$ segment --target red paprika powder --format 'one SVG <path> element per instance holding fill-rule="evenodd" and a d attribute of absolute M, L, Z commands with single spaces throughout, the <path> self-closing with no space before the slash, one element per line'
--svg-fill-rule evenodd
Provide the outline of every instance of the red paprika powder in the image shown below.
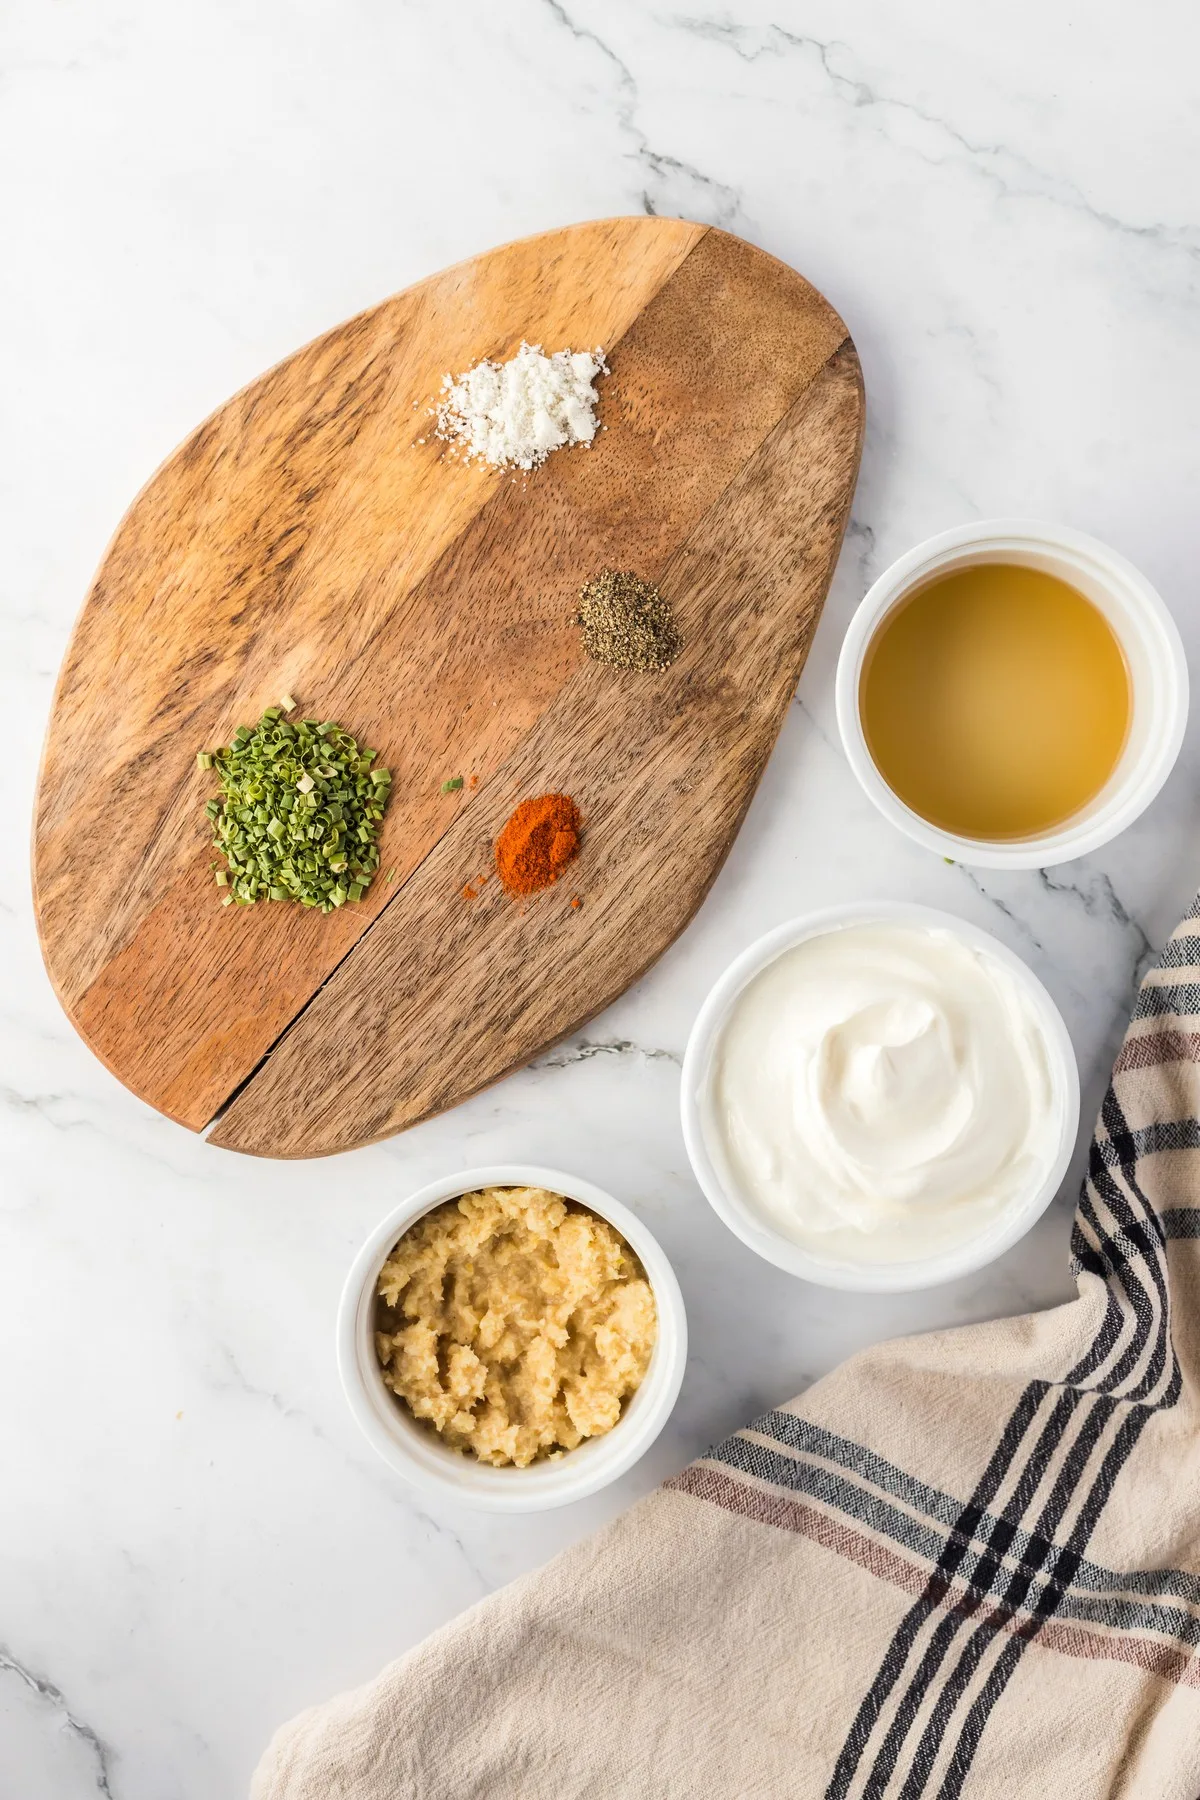
<path fill-rule="evenodd" d="M 551 885 L 578 853 L 581 822 L 579 810 L 572 797 L 561 794 L 547 794 L 520 803 L 504 826 L 495 843 L 495 864 L 502 886 L 511 896 L 525 896 Z"/>

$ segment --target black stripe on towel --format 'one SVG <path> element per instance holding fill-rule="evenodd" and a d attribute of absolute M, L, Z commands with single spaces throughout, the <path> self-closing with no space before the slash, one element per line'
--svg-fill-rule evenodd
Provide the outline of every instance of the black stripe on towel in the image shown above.
<path fill-rule="evenodd" d="M 845 1800 L 860 1761 L 888 1698 L 899 1680 L 919 1631 L 944 1598 L 950 1580 L 963 1560 L 966 1544 L 974 1539 L 981 1522 L 1001 1486 L 1050 1386 L 1039 1380 L 1025 1388 L 969 1501 L 963 1508 L 945 1540 L 941 1556 L 922 1593 L 902 1619 L 853 1720 L 826 1791 L 825 1800 Z"/>

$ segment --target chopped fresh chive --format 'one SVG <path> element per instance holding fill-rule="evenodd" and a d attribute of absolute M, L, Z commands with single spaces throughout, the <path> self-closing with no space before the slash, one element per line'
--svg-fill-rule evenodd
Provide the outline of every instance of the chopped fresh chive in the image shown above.
<path fill-rule="evenodd" d="M 390 885 L 394 879 L 396 872 L 395 866 L 388 873 L 385 879 L 385 885 Z"/>
<path fill-rule="evenodd" d="M 464 778 L 460 775 L 444 781 L 441 785 L 441 792 L 448 793 L 462 789 L 464 785 Z M 378 771 L 375 778 L 379 779 L 383 775 L 390 781 L 390 776 L 384 771 Z"/>
<path fill-rule="evenodd" d="M 206 814 L 213 827 L 213 847 L 224 857 L 227 869 L 213 864 L 215 883 L 227 890 L 221 904 L 254 905 L 258 900 L 291 901 L 327 912 L 363 897 L 380 866 L 376 837 L 390 791 L 391 772 L 371 769 L 375 751 L 361 752 L 355 738 L 335 723 L 308 718 L 290 724 L 281 713 L 295 708 L 295 701 L 287 695 L 277 706 L 266 708 L 256 727 L 238 726 L 229 745 L 197 754 L 198 767 L 215 771 L 223 796 L 206 802 Z"/>

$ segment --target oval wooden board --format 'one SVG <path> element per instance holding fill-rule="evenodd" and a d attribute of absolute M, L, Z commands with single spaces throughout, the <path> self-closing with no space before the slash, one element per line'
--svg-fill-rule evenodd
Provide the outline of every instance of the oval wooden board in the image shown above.
<path fill-rule="evenodd" d="M 451 1105 L 520 1065 L 612 1001 L 664 951 L 697 910 L 736 834 L 800 674 L 841 542 L 857 471 L 864 410 L 858 359 L 841 319 L 809 283 L 774 259 L 716 228 L 631 217 L 578 226 L 499 248 L 401 293 L 300 350 L 216 412 L 155 474 L 122 521 L 79 618 L 61 672 L 43 760 L 35 826 L 35 896 L 45 959 L 62 1004 L 87 1042 L 121 1080 L 161 1111 L 229 1148 L 281 1158 L 332 1153 L 383 1137 Z M 285 905 L 220 906 L 203 806 L 215 786 L 194 760 L 285 693 L 369 741 L 395 776 L 383 834 L 383 871 L 364 901 L 327 917 Z M 551 348 L 604 346 L 612 372 L 599 383 L 602 430 L 592 448 L 559 452 L 526 480 L 448 459 L 428 433 L 427 410 L 446 371 L 513 354 L 523 337 Z M 570 618 L 581 580 L 608 565 L 659 580 L 680 618 L 686 649 L 667 673 L 633 677 L 587 661 Z M 520 798 L 553 789 L 572 793 L 585 816 L 584 847 L 568 881 L 518 906 L 491 879 L 472 902 L 460 890 L 490 865 L 494 835 Z M 460 773 L 477 784 L 444 795 L 442 781 Z"/>

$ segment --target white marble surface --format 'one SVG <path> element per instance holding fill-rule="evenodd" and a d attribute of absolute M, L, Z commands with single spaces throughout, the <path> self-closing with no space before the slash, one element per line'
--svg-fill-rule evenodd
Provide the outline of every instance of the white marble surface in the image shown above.
<path fill-rule="evenodd" d="M 365 1676 L 462 1607 L 606 1518 L 756 1408 L 791 1394 L 858 1345 L 902 1331 L 1050 1304 L 1065 1295 L 1070 1190 L 1029 1239 L 988 1272 L 927 1295 L 856 1300 L 806 1287 L 760 1263 L 716 1222 L 689 1176 L 676 1118 L 678 1060 L 696 1004 L 722 965 L 753 935 L 801 908 L 875 893 L 925 900 L 989 927 L 1033 963 L 1061 1004 L 1077 1044 L 1091 1117 L 1143 958 L 1174 922 L 1200 876 L 1194 731 L 1170 786 L 1139 825 L 1101 855 L 1047 874 L 975 876 L 907 845 L 859 796 L 836 744 L 830 679 L 842 630 L 868 579 L 923 534 L 978 515 L 1015 512 L 1062 519 L 1106 537 L 1155 579 L 1196 649 L 1198 128 L 1193 75 L 1200 31 L 1185 0 L 1079 7 L 1015 0 L 998 9 L 935 0 L 655 5 L 596 0 L 8 0 L 0 13 L 0 412 L 0 776 L 7 827 L 0 842 L 0 1795 L 5 1800 L 204 1800 L 241 1793 L 269 1731 L 293 1711 Z M 30 911 L 25 831 L 52 682 L 76 608 L 117 516 L 159 458 L 229 392 L 317 331 L 445 263 L 510 237 L 580 218 L 647 208 L 722 223 L 796 264 L 849 320 L 866 365 L 870 425 L 851 534 L 799 696 L 735 852 L 697 922 L 648 978 L 575 1046 L 409 1136 L 330 1164 L 254 1165 L 210 1149 L 124 1093 L 72 1035 L 43 977 Z M 676 1263 L 690 1313 L 694 1348 L 678 1412 L 652 1455 L 614 1491 L 556 1515 L 505 1521 L 414 1501 L 360 1440 L 337 1389 L 330 1338 L 339 1283 L 358 1242 L 394 1197 L 449 1164 L 501 1156 L 555 1160 L 603 1183 L 643 1212 Z"/>

